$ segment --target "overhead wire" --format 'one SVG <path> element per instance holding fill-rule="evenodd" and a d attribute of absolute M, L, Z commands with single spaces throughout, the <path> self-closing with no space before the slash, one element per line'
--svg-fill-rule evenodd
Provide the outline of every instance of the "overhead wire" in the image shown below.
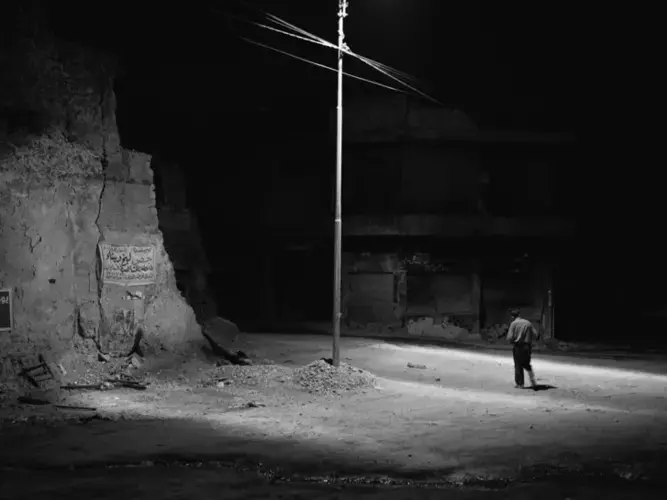
<path fill-rule="evenodd" d="M 247 19 L 243 17 L 231 14 L 217 10 L 213 10 L 214 13 L 236 20 L 257 26 L 258 27 L 286 35 L 304 41 L 328 47 L 335 47 L 334 45 L 329 43 L 330 42 L 316 40 L 309 36 L 303 36 L 292 33 L 261 23 Z"/>
<path fill-rule="evenodd" d="M 337 69 L 325 65 L 290 53 L 245 37 L 239 37 L 243 40 L 249 43 L 274 51 L 293 58 L 313 65 L 325 69 L 336 72 Z M 383 88 L 401 93 L 406 93 L 405 91 L 388 85 L 345 72 L 342 72 L 345 76 L 381 87 Z"/>
<path fill-rule="evenodd" d="M 279 17 L 247 2 L 241 2 L 252 8 L 259 11 L 270 21 L 278 25 L 293 31 L 293 33 L 260 23 L 224 13 L 221 14 L 247 22 L 259 27 L 298 39 L 323 46 L 331 49 L 338 50 L 338 46 Z M 356 53 L 344 46 L 342 52 L 360 61 L 415 93 L 437 104 L 442 105 L 439 101 L 404 80 L 415 82 L 418 81 L 415 77 L 384 64 Z M 317 66 L 331 70 L 336 71 L 332 68 L 264 44 L 260 44 L 249 39 L 243 39 L 247 41 Z M 389 89 L 403 93 L 408 93 L 391 86 L 343 72 L 346 76 L 377 85 Z"/>
<path fill-rule="evenodd" d="M 373 62 L 362 57 L 357 56 L 357 58 L 377 71 L 398 82 L 415 92 L 421 96 L 439 105 L 443 105 L 441 102 L 413 86 L 412 86 L 401 80 L 387 71 L 381 68 Z"/>
<path fill-rule="evenodd" d="M 305 30 L 283 20 L 273 14 L 269 14 L 270 19 L 277 23 L 300 33 L 302 35 L 297 35 L 281 30 L 256 23 L 259 26 L 282 33 L 286 35 L 304 39 L 313 43 L 317 43 L 328 48 L 338 50 L 338 46 Z M 377 71 L 393 73 L 406 79 L 416 81 L 418 79 L 407 73 L 398 70 L 392 67 L 353 52 L 348 47 L 344 47 L 343 52 L 350 56 L 358 59 L 367 64 L 371 65 L 376 69 L 375 65 L 385 71 L 379 70 Z"/>
<path fill-rule="evenodd" d="M 421 91 L 415 87 L 402 80 L 398 75 L 405 76 L 410 76 L 383 64 L 355 53 L 346 46 L 342 48 L 344 53 L 361 61 L 381 73 L 404 86 L 423 97 L 437 104 L 442 105 L 438 100 Z M 267 18 L 281 25 L 297 32 L 304 36 L 318 41 L 321 45 L 338 50 L 338 46 L 299 27 L 280 18 L 274 14 L 266 13 Z"/>

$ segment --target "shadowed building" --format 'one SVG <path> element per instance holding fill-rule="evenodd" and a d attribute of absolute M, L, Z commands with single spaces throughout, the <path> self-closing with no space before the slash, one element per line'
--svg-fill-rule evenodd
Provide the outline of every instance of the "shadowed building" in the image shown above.
<path fill-rule="evenodd" d="M 379 323 L 387 330 L 405 326 L 412 335 L 456 337 L 464 333 L 460 327 L 470 332 L 493 336 L 506 321 L 507 307 L 521 307 L 527 317 L 543 329 L 547 338 L 553 335 L 554 271 L 559 264 L 560 246 L 574 236 L 574 224 L 563 216 L 554 193 L 554 173 L 567 158 L 567 146 L 573 139 L 556 135 L 484 131 L 477 128 L 471 119 L 461 112 L 415 104 L 403 96 L 352 103 L 346 107 L 344 182 L 345 287 L 346 322 L 350 327 Z"/>

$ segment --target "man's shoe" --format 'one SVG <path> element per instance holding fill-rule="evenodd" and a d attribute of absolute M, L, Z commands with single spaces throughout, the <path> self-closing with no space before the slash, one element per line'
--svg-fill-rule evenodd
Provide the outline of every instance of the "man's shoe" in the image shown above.
<path fill-rule="evenodd" d="M 518 384 L 514 386 L 514 388 L 519 389 L 524 389 L 524 386 L 522 385 L 518 385 Z"/>

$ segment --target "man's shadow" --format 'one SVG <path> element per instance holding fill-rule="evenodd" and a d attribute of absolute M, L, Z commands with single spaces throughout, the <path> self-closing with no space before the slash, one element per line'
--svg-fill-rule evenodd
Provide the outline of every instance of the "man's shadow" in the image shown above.
<path fill-rule="evenodd" d="M 540 391 L 544 391 L 552 389 L 556 389 L 556 387 L 551 385 L 545 384 L 536 384 L 536 385 L 529 388 L 536 392 Z"/>

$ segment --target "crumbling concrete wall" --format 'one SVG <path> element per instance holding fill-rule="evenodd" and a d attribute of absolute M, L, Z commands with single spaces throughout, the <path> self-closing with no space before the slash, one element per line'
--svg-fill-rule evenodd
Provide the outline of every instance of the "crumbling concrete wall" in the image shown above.
<path fill-rule="evenodd" d="M 405 308 L 405 285 L 404 274 L 397 254 L 362 254 L 350 252 L 345 252 L 343 256 L 342 290 L 343 308 L 343 315 L 346 326 L 351 329 L 365 328 L 369 325 L 377 325 L 385 330 L 390 327 L 395 330 L 401 329 Z"/>
<path fill-rule="evenodd" d="M 509 308 L 520 308 L 522 316 L 530 321 L 548 337 L 548 332 L 544 331 L 549 312 L 548 292 L 551 287 L 551 277 L 549 263 L 542 258 L 528 259 L 485 260 L 480 258 L 439 259 L 428 254 L 366 253 L 345 252 L 343 256 L 343 305 L 344 325 L 350 331 L 453 340 L 493 340 L 507 332 Z M 490 273 L 493 265 L 505 274 Z M 486 263 L 486 274 L 480 271 L 480 263 Z"/>
<path fill-rule="evenodd" d="M 156 283 L 129 288 L 113 284 L 99 283 L 99 296 L 102 313 L 102 322 L 99 328 L 102 338 L 106 337 L 108 345 L 107 350 L 131 348 L 135 338 L 119 338 L 113 331 L 114 325 L 123 314 L 131 316 L 137 325 L 142 325 L 146 337 L 167 346 L 201 338 L 199 329 L 193 311 L 178 291 L 173 266 L 164 245 L 163 235 L 158 227 L 158 214 L 155 204 L 155 193 L 149 155 L 118 149 L 108 155 L 108 163 L 105 171 L 104 188 L 100 196 L 100 206 L 97 224 L 100 234 L 100 242 L 117 245 L 153 246 L 156 250 Z M 128 292 L 144 297 L 137 303 L 128 299 Z"/>
<path fill-rule="evenodd" d="M 0 58 L 1 89 L 3 114 L 0 141 L 0 288 L 11 288 L 14 300 L 14 330 L 0 333 L 0 365 L 7 376 L 16 356 L 44 353 L 56 361 L 82 348 L 126 351 L 134 345 L 138 325 L 142 327 L 145 340 L 171 347 L 201 337 L 193 313 L 176 288 L 173 269 L 159 230 L 149 155 L 123 150 L 115 121 L 112 62 L 108 58 L 50 38 L 43 31 L 41 36 L 16 37 Z M 101 243 L 155 245 L 157 270 L 155 283 L 130 289 L 100 282 L 100 262 L 97 244 Z M 24 127 L 17 127 L 7 116 L 31 117 Z M 141 303 L 127 301 L 128 291 L 143 293 Z M 130 317 L 134 328 L 126 328 Z"/>
<path fill-rule="evenodd" d="M 443 265 L 426 254 L 401 255 L 397 253 L 375 254 L 363 254 L 346 252 L 344 256 L 343 283 L 343 303 L 345 325 L 348 330 L 361 330 L 388 335 L 440 338 L 452 340 L 471 337 L 471 332 L 475 331 L 476 313 L 472 306 L 473 276 L 458 274 L 439 274 Z M 415 294 L 414 288 L 421 284 L 426 295 L 425 299 Z"/>

